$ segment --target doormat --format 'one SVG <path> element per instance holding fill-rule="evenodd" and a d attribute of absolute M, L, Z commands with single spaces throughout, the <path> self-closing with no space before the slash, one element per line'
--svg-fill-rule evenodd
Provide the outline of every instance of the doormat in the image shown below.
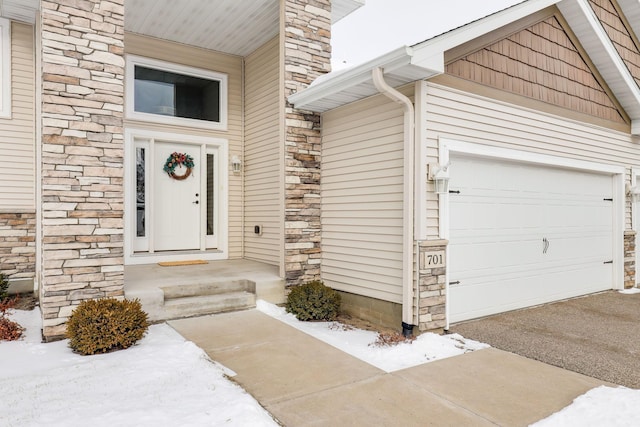
<path fill-rule="evenodd" d="M 164 267 L 177 266 L 195 265 L 204 264 L 208 264 L 208 262 L 203 260 L 188 260 L 186 261 L 174 261 L 160 262 L 157 264 Z"/>

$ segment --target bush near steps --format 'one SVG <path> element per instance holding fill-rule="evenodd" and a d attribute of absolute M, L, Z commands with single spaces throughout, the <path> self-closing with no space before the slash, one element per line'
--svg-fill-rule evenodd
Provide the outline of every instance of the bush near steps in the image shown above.
<path fill-rule="evenodd" d="M 73 312 L 67 323 L 66 334 L 70 341 L 69 345 L 74 351 L 83 355 L 89 355 L 108 352 L 121 349 L 125 349 L 133 345 L 144 336 L 149 326 L 147 313 L 143 311 L 139 300 L 119 300 L 112 298 L 82 301 Z"/>
<path fill-rule="evenodd" d="M 302 321 L 321 320 L 327 321 L 335 319 L 339 312 L 341 301 L 341 297 L 338 292 L 324 285 L 323 282 L 315 280 L 293 288 L 287 298 L 286 307 L 286 311 L 295 315 L 297 319 Z"/>

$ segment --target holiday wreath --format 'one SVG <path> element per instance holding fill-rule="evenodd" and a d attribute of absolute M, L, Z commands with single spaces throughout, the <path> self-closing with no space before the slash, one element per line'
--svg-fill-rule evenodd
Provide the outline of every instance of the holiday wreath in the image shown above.
<path fill-rule="evenodd" d="M 194 166 L 194 161 L 193 157 L 187 154 L 183 153 L 173 152 L 167 159 L 164 166 L 163 170 L 172 178 L 178 180 L 183 180 L 189 177 L 191 173 Z M 186 172 L 182 175 L 177 175 L 175 172 L 176 167 L 181 167 L 184 165 L 186 168 Z"/>

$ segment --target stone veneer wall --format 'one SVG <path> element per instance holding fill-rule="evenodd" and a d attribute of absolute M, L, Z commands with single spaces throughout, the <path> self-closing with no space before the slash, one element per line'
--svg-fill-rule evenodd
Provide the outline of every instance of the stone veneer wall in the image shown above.
<path fill-rule="evenodd" d="M 285 108 L 285 267 L 287 286 L 297 285 L 304 282 L 320 278 L 321 247 L 320 200 L 321 137 L 320 132 L 320 115 L 295 109 L 287 102 Z M 331 4 L 330 0 L 284 0 L 284 84 L 286 97 L 306 87 L 317 77 L 330 71 L 330 54 Z"/>
<path fill-rule="evenodd" d="M 624 233 L 624 289 L 631 288 L 636 286 L 636 256 L 635 251 L 636 231 L 630 230 L 626 230 Z"/>
<path fill-rule="evenodd" d="M 36 215 L 34 211 L 11 212 L 7 212 L 0 210 L 0 272 L 4 274 L 11 282 L 28 282 L 31 284 L 30 288 L 33 289 L 33 282 L 35 275 L 35 247 Z"/>
<path fill-rule="evenodd" d="M 124 0 L 59 0 L 41 2 L 42 24 L 42 182 L 43 260 L 40 302 L 43 314 L 43 333 L 45 340 L 58 339 L 64 334 L 66 321 L 77 304 L 86 299 L 123 295 L 123 116 L 124 94 Z"/>
<path fill-rule="evenodd" d="M 446 325 L 446 311 L 445 307 L 446 297 L 446 249 L 448 242 L 447 240 L 434 240 L 432 241 L 423 241 L 419 243 L 419 288 L 418 303 L 419 311 L 418 318 L 420 331 L 435 330 L 443 329 Z M 436 257 L 434 263 L 433 258 L 429 258 L 429 255 Z"/>

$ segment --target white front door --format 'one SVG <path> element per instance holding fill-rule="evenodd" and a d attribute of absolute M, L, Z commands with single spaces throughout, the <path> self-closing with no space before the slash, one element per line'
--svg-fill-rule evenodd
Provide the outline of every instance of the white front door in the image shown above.
<path fill-rule="evenodd" d="M 155 142 L 153 175 L 154 183 L 154 222 L 153 226 L 154 240 L 154 247 L 155 251 L 180 250 L 191 250 L 200 248 L 201 206 L 202 201 L 201 188 L 201 169 L 203 165 L 200 153 L 202 147 L 193 145 L 168 142 Z M 173 153 L 177 153 L 187 155 L 193 158 L 194 165 L 188 177 L 181 179 L 187 172 L 187 168 L 183 166 L 176 167 L 173 178 L 162 168 Z"/>
<path fill-rule="evenodd" d="M 127 137 L 127 192 L 126 204 L 127 220 L 125 246 L 128 263 L 143 263 L 157 260 L 179 260 L 193 257 L 193 251 L 200 251 L 198 257 L 205 259 L 225 259 L 227 255 L 227 171 L 226 164 L 228 157 L 226 140 L 213 138 L 140 130 L 127 130 Z M 187 177 L 187 166 L 176 166 L 172 176 L 163 169 L 174 153 L 191 158 L 192 164 Z"/>

